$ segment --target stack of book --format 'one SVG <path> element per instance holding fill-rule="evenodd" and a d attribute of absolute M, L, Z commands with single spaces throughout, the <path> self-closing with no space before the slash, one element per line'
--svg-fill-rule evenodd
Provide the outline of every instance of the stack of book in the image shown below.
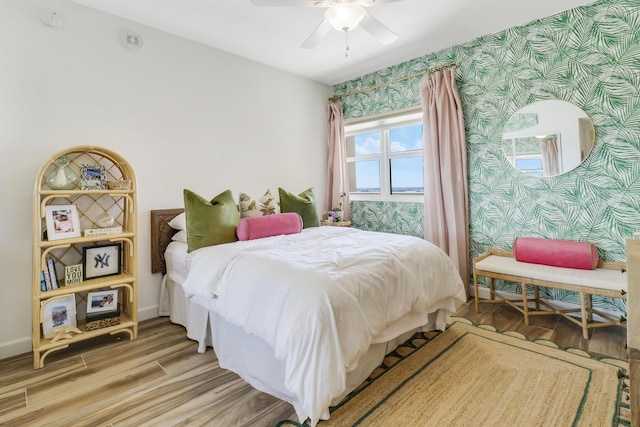
<path fill-rule="evenodd" d="M 47 261 L 46 268 L 41 271 L 41 291 L 48 291 L 56 289 L 59 287 L 56 273 L 55 262 L 53 259 L 49 258 Z"/>

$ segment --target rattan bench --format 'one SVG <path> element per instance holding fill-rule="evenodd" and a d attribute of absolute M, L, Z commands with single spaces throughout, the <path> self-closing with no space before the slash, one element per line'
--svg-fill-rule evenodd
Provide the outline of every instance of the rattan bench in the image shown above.
<path fill-rule="evenodd" d="M 559 314 L 582 328 L 584 338 L 588 340 L 590 328 L 614 325 L 626 326 L 626 319 L 622 316 L 617 319 L 608 314 L 592 308 L 592 295 L 626 299 L 627 289 L 626 263 L 620 262 L 600 261 L 594 270 L 586 270 L 551 266 L 517 261 L 511 251 L 492 249 L 474 259 L 473 264 L 476 312 L 480 312 L 480 304 L 506 303 L 523 314 L 525 325 L 529 324 L 530 316 L 539 315 Z M 558 309 L 539 297 L 539 286 L 577 292 L 580 298 L 580 309 Z M 521 298 L 507 298 L 494 289 L 494 278 L 519 283 L 522 289 Z M 481 276 L 489 278 L 489 299 L 480 299 L 478 281 Z M 534 295 L 531 300 L 527 294 L 527 285 L 533 286 Z M 597 315 L 605 321 L 594 322 L 593 314 Z M 569 314 L 578 312 L 582 313 L 579 319 Z M 541 310 L 542 305 L 548 310 Z"/>

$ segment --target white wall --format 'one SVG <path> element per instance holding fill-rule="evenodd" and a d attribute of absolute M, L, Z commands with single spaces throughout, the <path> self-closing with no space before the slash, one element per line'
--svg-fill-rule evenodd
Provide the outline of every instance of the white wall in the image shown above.
<path fill-rule="evenodd" d="M 0 215 L 0 358 L 31 351 L 31 297 L 32 191 L 37 170 L 52 154 L 74 145 L 94 145 L 112 149 L 127 159 L 136 171 L 138 181 L 139 269 L 139 312 L 142 320 L 156 316 L 161 277 L 150 273 L 149 210 L 182 206 L 183 187 L 209 198 L 230 187 L 236 196 L 242 191 L 257 197 L 269 188 L 276 193 L 278 185 L 296 192 L 315 186 L 319 200 L 324 200 L 324 176 L 326 156 L 325 106 L 331 90 L 328 86 L 62 0 L 1 0 L 0 5 L 0 185 L 2 205 Z M 124 27 L 137 31 L 144 37 L 145 47 L 135 53 L 121 46 L 118 36 Z M 65 19 L 62 28 L 44 26 L 38 17 L 44 9 L 53 9 Z"/>

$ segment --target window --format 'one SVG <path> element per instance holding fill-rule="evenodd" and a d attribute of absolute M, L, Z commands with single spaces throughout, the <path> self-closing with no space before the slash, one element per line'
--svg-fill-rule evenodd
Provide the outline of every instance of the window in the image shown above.
<path fill-rule="evenodd" d="M 520 156 L 517 156 L 515 162 L 516 168 L 529 174 L 540 177 L 543 176 L 543 166 L 542 157 L 538 156 L 529 158 Z"/>
<path fill-rule="evenodd" d="M 530 136 L 528 137 L 507 138 L 502 141 L 504 151 L 508 159 L 517 169 L 534 176 L 543 177 L 543 158 L 540 143 L 540 137 Z"/>
<path fill-rule="evenodd" d="M 345 124 L 347 168 L 349 174 L 350 200 L 382 200 L 405 201 L 422 201 L 424 189 L 422 133 L 422 112 L 414 110 L 414 112 Z"/>

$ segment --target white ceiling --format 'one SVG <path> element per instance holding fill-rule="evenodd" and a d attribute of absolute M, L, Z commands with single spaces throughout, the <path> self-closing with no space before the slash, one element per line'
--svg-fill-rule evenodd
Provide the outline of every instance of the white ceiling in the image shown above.
<path fill-rule="evenodd" d="M 398 40 L 388 45 L 383 45 L 367 32 L 358 27 L 349 33 L 350 54 L 345 58 L 345 42 L 343 33 L 333 30 L 312 50 L 300 48 L 302 43 L 323 19 L 325 9 L 308 7 L 256 7 L 246 0 L 70 0 L 80 4 L 232 53 L 327 84 L 337 84 L 421 56 L 562 11 L 594 2 L 589 0 L 404 0 L 368 7 L 367 11 L 398 35 Z"/>

